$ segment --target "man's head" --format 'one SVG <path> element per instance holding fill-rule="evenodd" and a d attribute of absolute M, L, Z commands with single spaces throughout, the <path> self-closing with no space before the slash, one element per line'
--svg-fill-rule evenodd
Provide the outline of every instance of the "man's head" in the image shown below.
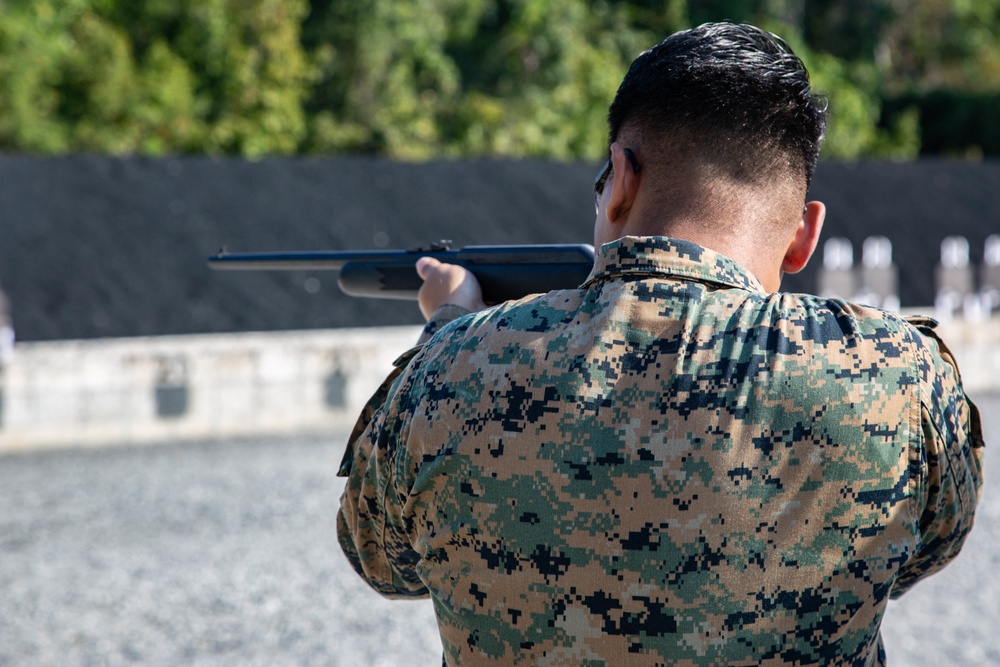
<path fill-rule="evenodd" d="M 599 199 L 595 245 L 628 234 L 662 234 L 690 239 L 739 260 L 740 249 L 753 246 L 757 256 L 745 264 L 769 287 L 777 288 L 781 273 L 801 270 L 814 248 L 826 209 L 817 201 L 804 206 L 825 129 L 825 100 L 812 94 L 807 73 L 801 61 L 782 39 L 752 26 L 717 22 L 676 33 L 635 59 L 621 85 L 608 113 L 612 169 Z"/>
<path fill-rule="evenodd" d="M 630 67 L 609 110 L 610 142 L 619 141 L 623 135 L 639 134 L 651 159 L 669 159 L 670 155 L 654 153 L 672 150 L 676 157 L 695 158 L 712 163 L 736 180 L 754 182 L 771 179 L 780 171 L 802 178 L 807 186 L 812 177 L 825 128 L 825 101 L 813 95 L 804 65 L 783 40 L 754 26 L 715 22 L 677 33 L 640 55 Z"/>

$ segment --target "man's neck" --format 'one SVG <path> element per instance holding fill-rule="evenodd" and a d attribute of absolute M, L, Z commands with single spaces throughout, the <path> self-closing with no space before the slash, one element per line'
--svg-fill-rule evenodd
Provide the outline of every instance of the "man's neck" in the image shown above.
<path fill-rule="evenodd" d="M 765 241 L 745 225 L 719 220 L 715 222 L 702 220 L 695 221 L 675 220 L 668 223 L 646 224 L 629 220 L 622 229 L 622 236 L 663 236 L 690 241 L 728 257 L 750 271 L 761 283 L 769 293 L 779 290 L 781 278 L 781 256 L 777 251 L 775 240 Z"/>

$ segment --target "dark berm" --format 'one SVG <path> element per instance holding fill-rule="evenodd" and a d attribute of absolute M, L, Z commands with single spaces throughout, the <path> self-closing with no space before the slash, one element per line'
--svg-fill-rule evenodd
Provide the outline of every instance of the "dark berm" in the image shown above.
<path fill-rule="evenodd" d="M 350 298 L 339 292 L 333 272 L 223 273 L 210 271 L 204 260 L 224 244 L 230 251 L 404 248 L 450 238 L 455 245 L 592 242 L 593 210 L 592 181 L 597 164 L 493 159 L 404 163 L 360 156 L 331 159 L 275 158 L 256 161 L 195 157 L 153 159 L 85 156 L 54 158 L 3 156 L 0 165 L 0 284 L 9 296 L 20 341 L 175 334 L 416 324 L 422 321 L 415 303 Z M 974 263 L 979 261 L 986 236 L 1000 231 L 1000 161 L 958 162 L 924 160 L 912 163 L 819 163 L 811 195 L 828 203 L 826 235 L 851 238 L 857 260 L 865 237 L 883 234 L 891 239 L 900 273 L 900 295 L 904 308 L 933 304 L 933 272 L 942 239 L 953 234 L 968 237 Z M 787 278 L 784 289 L 815 292 L 818 256 L 802 275 Z"/>

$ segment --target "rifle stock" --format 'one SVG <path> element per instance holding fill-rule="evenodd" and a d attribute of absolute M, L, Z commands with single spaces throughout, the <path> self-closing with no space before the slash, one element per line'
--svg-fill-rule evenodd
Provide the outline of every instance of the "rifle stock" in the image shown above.
<path fill-rule="evenodd" d="M 399 299 L 415 299 L 422 282 L 415 269 L 415 260 L 425 256 L 433 257 L 442 262 L 463 266 L 476 277 L 482 287 L 484 302 L 495 303 L 519 298 L 530 294 L 577 287 L 587 279 L 593 266 L 594 248 L 586 244 L 496 245 L 467 246 L 453 250 L 447 240 L 425 246 L 403 250 L 309 251 L 247 253 L 230 253 L 223 250 L 208 259 L 209 267 L 219 270 L 339 270 L 338 282 L 341 289 L 350 296 Z"/>

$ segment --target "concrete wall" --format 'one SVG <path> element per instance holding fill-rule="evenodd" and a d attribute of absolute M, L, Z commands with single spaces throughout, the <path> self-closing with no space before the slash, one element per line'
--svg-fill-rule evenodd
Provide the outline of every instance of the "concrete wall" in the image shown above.
<path fill-rule="evenodd" d="M 391 368 L 391 361 L 417 341 L 419 326 L 252 334 L 230 334 L 89 340 L 18 344 L 13 357 L 0 376 L 0 452 L 40 448 L 142 443 L 253 436 L 342 432 L 352 426 L 362 406 Z M 958 358 L 968 391 L 974 394 L 1000 392 L 1000 316 L 984 322 L 951 321 L 940 326 L 941 333 Z"/>
<path fill-rule="evenodd" d="M 990 319 L 972 321 L 954 320 L 941 323 L 937 330 L 958 361 L 961 375 L 967 392 L 975 396 L 987 394 L 1000 394 L 1000 313 Z"/>
<path fill-rule="evenodd" d="M 99 445 L 280 434 L 341 431 L 352 426 L 362 406 L 390 370 L 392 361 L 416 341 L 420 327 L 393 328 L 109 339 L 18 344 L 0 382 L 0 452 L 30 448 Z"/>

